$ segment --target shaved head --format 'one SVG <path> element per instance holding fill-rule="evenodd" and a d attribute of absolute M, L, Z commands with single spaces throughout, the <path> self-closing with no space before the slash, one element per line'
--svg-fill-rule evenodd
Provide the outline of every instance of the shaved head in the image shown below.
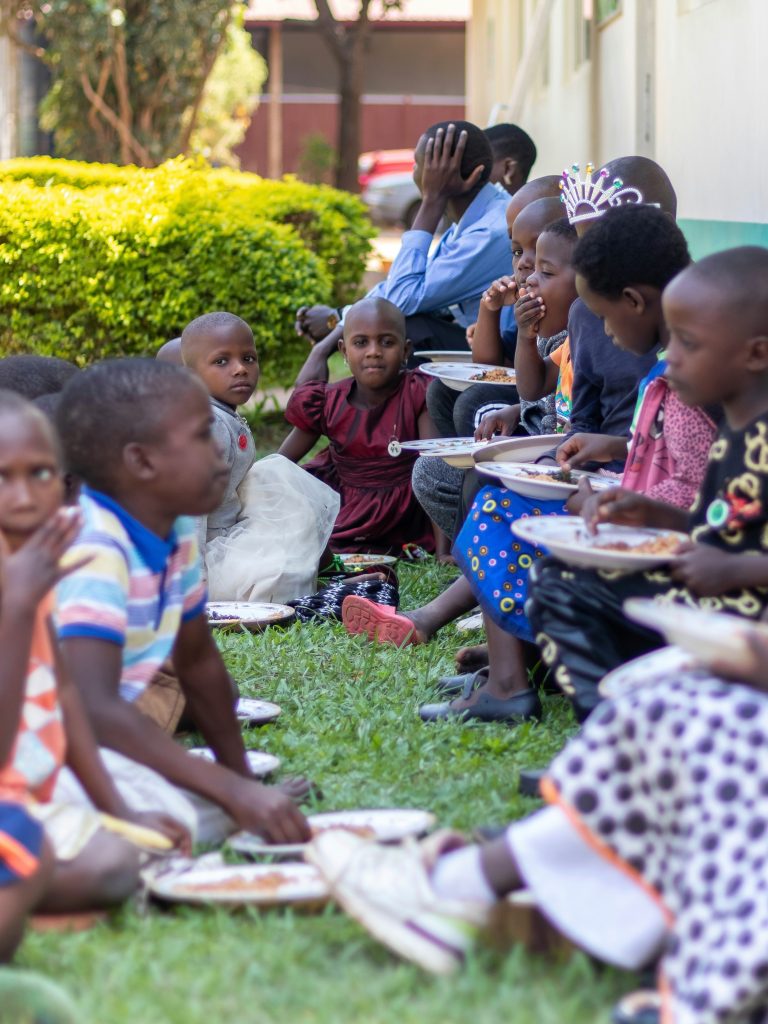
<path fill-rule="evenodd" d="M 237 315 L 224 311 L 219 311 L 201 315 L 185 327 L 181 336 L 181 353 L 184 365 L 193 367 L 207 352 L 221 343 L 223 339 L 234 335 L 247 336 L 253 344 L 253 335 L 249 324 Z"/>
<path fill-rule="evenodd" d="M 718 304 L 729 321 L 743 338 L 768 337 L 768 248 L 756 246 L 744 246 L 710 255 L 691 265 L 684 273 L 706 285 L 717 298 Z"/>
<path fill-rule="evenodd" d="M 55 431 L 52 423 L 42 410 L 26 398 L 16 392 L 5 389 L 0 389 L 0 419 L 9 418 L 26 421 L 43 435 L 53 450 L 59 462 L 61 462 L 61 448 L 58 436 Z"/>
<path fill-rule="evenodd" d="M 507 208 L 507 223 L 511 226 L 516 218 L 523 209 L 535 201 L 544 198 L 556 198 L 559 202 L 560 191 L 559 186 L 560 178 L 556 175 L 549 175 L 534 179 L 525 183 L 513 196 Z"/>
<path fill-rule="evenodd" d="M 161 346 L 158 350 L 155 357 L 156 361 L 165 362 L 174 365 L 180 366 L 184 365 L 181 348 L 181 338 L 179 337 L 170 340 Z"/>
<path fill-rule="evenodd" d="M 565 207 L 559 198 L 549 197 L 535 200 L 526 204 L 517 219 L 524 218 L 527 227 L 537 227 L 540 231 L 553 222 L 567 217 Z"/>
<path fill-rule="evenodd" d="M 645 204 L 658 204 L 663 211 L 675 218 L 677 210 L 677 196 L 668 176 L 661 166 L 651 159 L 641 156 L 630 156 L 616 159 L 608 162 L 603 167 L 609 171 L 609 181 L 616 177 L 620 178 L 626 186 L 637 188 L 641 193 Z"/>
<path fill-rule="evenodd" d="M 357 316 L 362 315 L 368 316 L 373 315 L 380 321 L 387 323 L 395 334 L 404 340 L 406 335 L 405 316 L 395 304 L 381 297 L 373 297 L 363 299 L 350 307 L 346 314 L 344 322 L 344 336 L 352 332 L 352 326 Z"/>

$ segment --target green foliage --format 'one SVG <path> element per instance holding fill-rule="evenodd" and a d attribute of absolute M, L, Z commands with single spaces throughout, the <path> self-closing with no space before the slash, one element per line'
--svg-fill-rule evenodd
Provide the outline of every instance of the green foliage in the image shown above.
<path fill-rule="evenodd" d="M 175 907 L 167 913 L 153 907 L 145 917 L 130 908 L 91 932 L 76 934 L 29 934 L 22 949 L 19 966 L 43 972 L 67 985 L 82 1007 L 83 1020 L 113 1024 L 287 1024 L 608 1024 L 612 1002 L 637 985 L 636 977 L 596 968 L 584 955 L 555 961 L 532 957 L 519 948 L 504 956 L 479 950 L 456 976 L 436 978 L 396 959 L 335 907 L 314 915 L 282 911 L 240 912 Z M 415 711 L 419 702 L 438 698 L 432 680 L 451 669 L 456 647 L 480 640 L 446 628 L 429 644 L 400 651 L 348 636 L 338 624 L 271 629 L 262 635 L 221 634 L 219 640 L 230 668 L 246 693 L 279 701 L 284 712 L 276 724 L 245 732 L 247 745 L 280 755 L 285 774 L 307 773 L 324 791 L 321 807 L 420 806 L 434 810 L 441 824 L 462 827 L 501 823 L 532 811 L 538 803 L 515 793 L 519 768 L 546 764 L 576 726 L 563 698 L 546 698 L 544 719 L 540 725 L 421 724 Z M 398 567 L 406 609 L 433 598 L 453 578 L 452 570 L 429 562 Z"/>
<path fill-rule="evenodd" d="M 327 183 L 331 181 L 333 168 L 335 164 L 337 156 L 335 149 L 322 132 L 315 132 L 304 136 L 302 140 L 298 165 L 298 173 L 303 180 L 313 183 Z"/>
<path fill-rule="evenodd" d="M 359 200 L 329 188 L 305 185 L 293 179 L 278 183 L 229 170 L 212 170 L 203 164 L 176 159 L 154 170 L 72 163 L 41 158 L 0 164 L 0 345 L 5 352 L 34 350 L 84 361 L 99 357 L 151 353 L 164 341 L 178 334 L 188 321 L 208 309 L 230 309 L 251 322 L 261 355 L 266 384 L 290 384 L 306 354 L 306 344 L 293 333 L 293 314 L 299 305 L 322 301 L 337 305 L 356 296 L 372 231 Z"/>
<path fill-rule="evenodd" d="M 141 163 L 157 163 L 184 150 L 184 114 L 195 104 L 211 68 L 230 17 L 232 0 L 48 0 L 32 5 L 38 30 L 46 39 L 53 84 L 42 108 L 44 126 L 54 132 L 56 149 L 61 156 L 126 163 L 144 153 Z M 114 124 L 103 116 L 103 107 L 109 108 L 138 146 L 128 153 Z M 100 97 L 100 104 L 95 103 L 88 89 Z"/>
<path fill-rule="evenodd" d="M 239 161 L 233 150 L 243 141 L 253 113 L 257 106 L 262 86 L 267 76 L 267 65 L 262 56 L 253 48 L 250 35 L 240 20 L 229 25 L 225 42 L 205 85 L 202 101 L 191 137 L 189 149 L 191 155 L 200 156 L 217 165 L 239 168 Z"/>

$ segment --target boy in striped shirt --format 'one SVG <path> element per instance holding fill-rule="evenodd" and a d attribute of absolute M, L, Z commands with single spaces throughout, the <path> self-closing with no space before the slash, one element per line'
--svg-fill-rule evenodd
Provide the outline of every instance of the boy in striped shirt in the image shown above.
<path fill-rule="evenodd" d="M 235 827 L 259 833 L 276 842 L 297 842 L 308 838 L 308 824 L 293 802 L 307 791 L 306 780 L 290 780 L 281 787 L 265 787 L 252 777 L 234 710 L 230 680 L 208 626 L 205 610 L 206 597 L 193 519 L 219 506 L 228 472 L 212 436 L 212 415 L 206 390 L 187 370 L 168 364 L 139 359 L 106 361 L 81 372 L 65 390 L 57 418 L 68 470 L 84 482 L 80 503 L 85 526 L 71 550 L 71 558 L 91 560 L 62 581 L 58 593 L 57 623 L 64 660 L 80 689 L 111 775 L 129 806 L 162 809 L 184 823 L 200 842 L 217 842 Z M 190 713 L 216 757 L 215 764 L 189 755 L 134 705 L 167 656 L 171 656 Z M 66 796 L 72 800 L 70 777 L 60 780 Z"/>

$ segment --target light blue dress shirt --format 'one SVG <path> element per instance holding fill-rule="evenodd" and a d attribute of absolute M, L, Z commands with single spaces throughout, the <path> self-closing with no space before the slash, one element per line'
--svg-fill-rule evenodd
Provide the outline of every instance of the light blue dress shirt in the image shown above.
<path fill-rule="evenodd" d="M 434 237 L 429 232 L 420 230 L 407 231 L 403 234 L 401 247 L 386 280 L 378 284 L 368 293 L 368 297 L 383 297 L 394 303 L 406 316 L 449 310 L 459 324 L 465 328 L 477 320 L 481 294 L 494 279 L 512 273 L 512 257 L 505 214 L 511 197 L 487 182 L 476 196 L 458 223 L 451 226 L 442 237 L 430 255 L 429 251 Z"/>

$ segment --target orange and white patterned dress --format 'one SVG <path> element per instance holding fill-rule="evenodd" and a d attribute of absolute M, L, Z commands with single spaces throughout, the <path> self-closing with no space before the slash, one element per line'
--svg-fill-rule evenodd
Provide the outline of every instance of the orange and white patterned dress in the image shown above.
<path fill-rule="evenodd" d="M 17 736 L 10 756 L 4 765 L 0 766 L 0 799 L 26 803 L 30 798 L 45 803 L 50 800 L 58 773 L 65 760 L 66 745 L 62 712 L 59 704 L 49 623 L 53 605 L 53 596 L 51 592 L 39 605 L 36 612 L 25 691 Z"/>

